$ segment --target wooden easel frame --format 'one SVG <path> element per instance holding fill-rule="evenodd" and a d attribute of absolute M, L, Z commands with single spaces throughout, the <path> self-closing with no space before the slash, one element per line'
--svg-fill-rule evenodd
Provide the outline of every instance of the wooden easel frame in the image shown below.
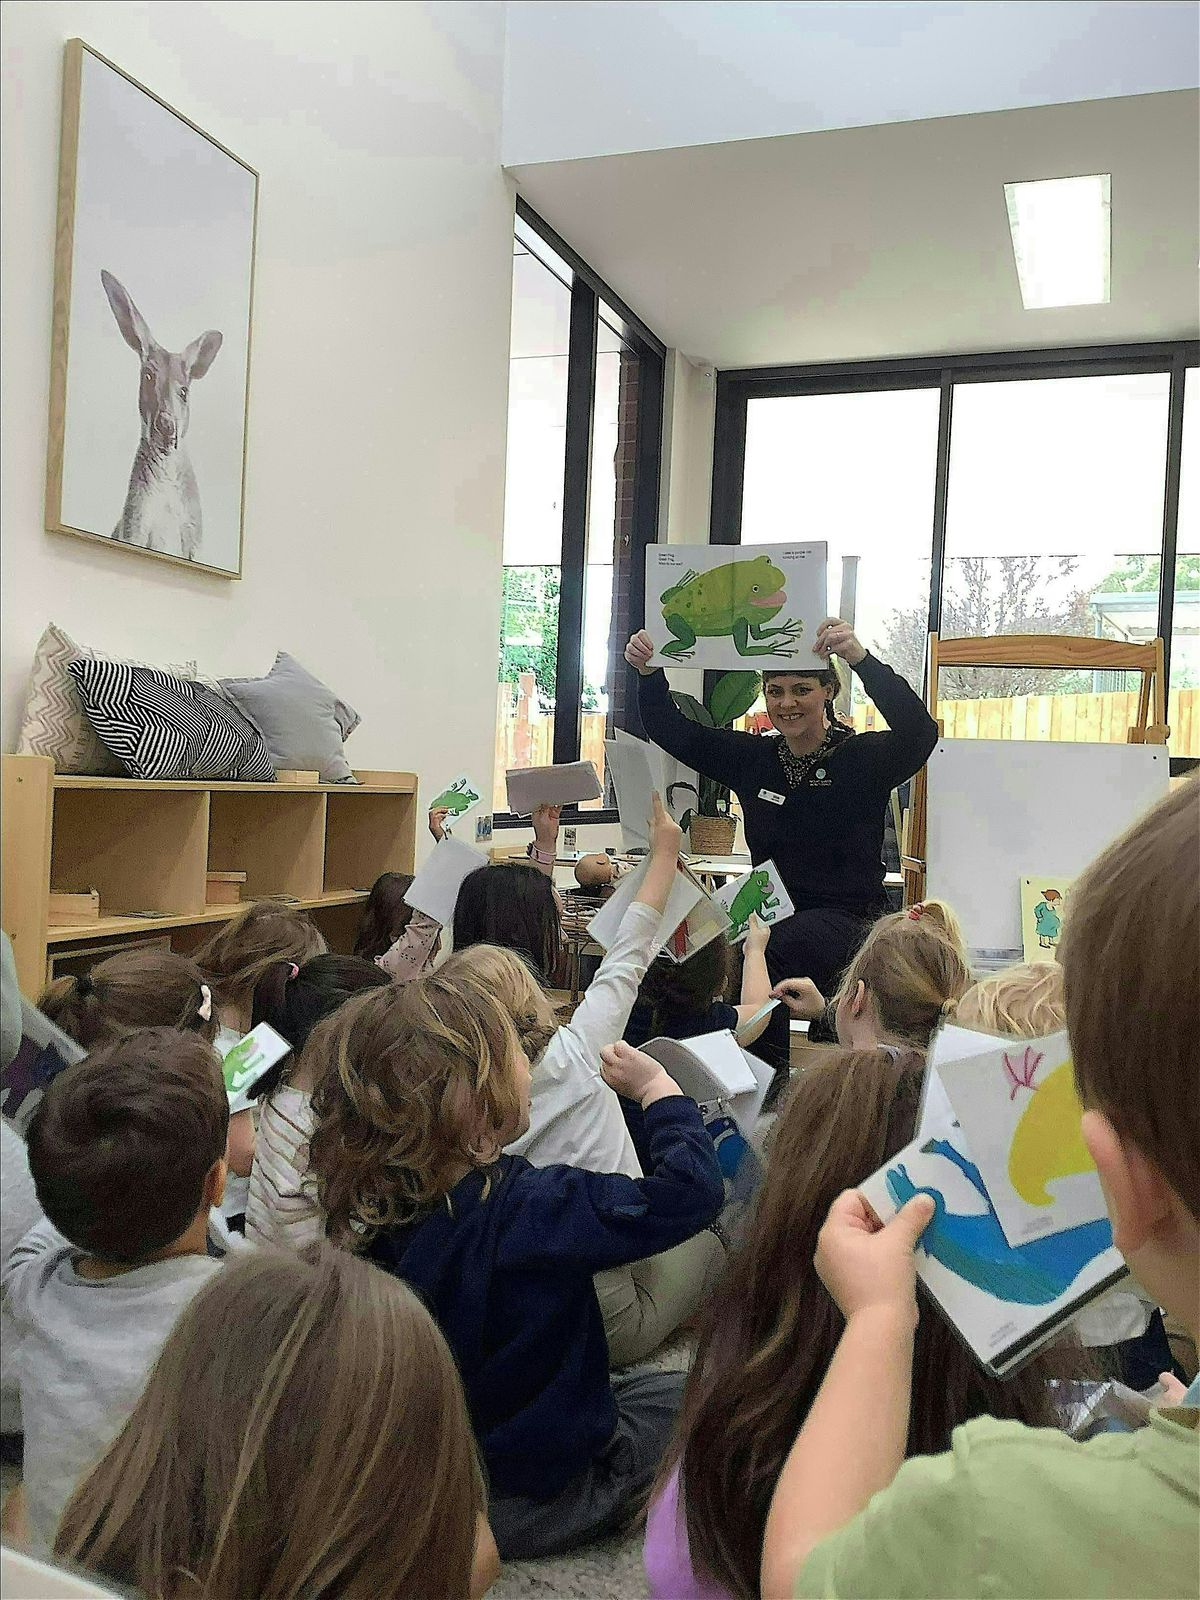
<path fill-rule="evenodd" d="M 1164 646 L 1161 637 L 1142 645 L 1093 637 L 1029 635 L 943 639 L 935 631 L 929 634 L 926 677 L 926 707 L 943 732 L 938 710 L 938 677 L 942 667 L 997 667 L 1136 672 L 1141 679 L 1136 723 L 1127 730 L 1127 743 L 1166 745 L 1169 733 L 1166 717 Z M 923 899 L 925 892 L 927 827 L 927 768 L 923 766 L 914 778 L 905 852 L 901 855 L 905 906 Z"/>

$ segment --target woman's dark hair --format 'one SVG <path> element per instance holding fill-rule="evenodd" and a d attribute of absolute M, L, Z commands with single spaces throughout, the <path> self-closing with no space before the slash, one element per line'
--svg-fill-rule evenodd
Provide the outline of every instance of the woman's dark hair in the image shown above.
<path fill-rule="evenodd" d="M 765 697 L 766 684 L 773 677 L 801 677 L 814 680 L 823 688 L 832 688 L 833 694 L 825 700 L 825 717 L 830 726 L 842 726 L 837 717 L 835 709 L 835 701 L 842 688 L 840 674 L 832 662 L 826 668 L 811 672 L 801 672 L 786 668 L 773 671 L 767 671 L 762 674 L 762 686 Z"/>
<path fill-rule="evenodd" d="M 561 963 L 562 949 L 560 917 L 550 879 L 540 871 L 521 863 L 499 863 L 479 868 L 465 879 L 460 888 L 453 919 L 453 943 L 456 951 L 478 944 L 492 944 L 515 952 L 531 962 L 541 983 L 552 985 Z"/>
<path fill-rule="evenodd" d="M 656 958 L 647 970 L 639 991 L 639 1004 L 649 1011 L 652 1033 L 662 1031 L 669 1017 L 705 1013 L 716 998 L 724 998 L 729 972 L 729 947 L 724 938 L 713 939 L 684 961 L 676 964 L 663 954 Z"/>
<path fill-rule="evenodd" d="M 256 986 L 253 996 L 251 1026 L 265 1021 L 291 1045 L 297 1058 L 315 1025 L 353 995 L 369 989 L 387 986 L 391 980 L 379 966 L 354 956 L 324 955 L 313 958 L 297 969 L 291 962 L 280 962 L 268 969 Z M 253 1098 L 260 1099 L 272 1092 L 284 1076 L 287 1057 L 268 1070 L 249 1091 Z"/>
<path fill-rule="evenodd" d="M 384 872 L 375 881 L 365 906 L 354 944 L 353 955 L 368 961 L 375 961 L 389 949 L 407 925 L 412 915 L 412 909 L 403 898 L 413 883 L 413 875 L 399 872 Z"/>
<path fill-rule="evenodd" d="M 696 1359 L 688 1379 L 676 1434 L 661 1469 L 660 1484 L 678 1464 L 691 1561 L 696 1573 L 744 1600 L 758 1596 L 763 1531 L 779 1473 L 828 1369 L 845 1323 L 812 1265 L 819 1231 L 836 1196 L 871 1174 L 913 1138 L 924 1071 L 920 1055 L 838 1049 L 798 1078 L 774 1131 L 767 1172 L 743 1245 L 731 1258 L 704 1311 Z M 1044 1427 L 1058 1424 L 1048 1376 L 1085 1377 L 1091 1362 L 1077 1347 L 1043 1352 L 1004 1382 L 986 1373 L 939 1311 L 925 1306 L 915 1334 L 908 1455 L 947 1451 L 953 1429 L 975 1416 L 990 1415 Z"/>

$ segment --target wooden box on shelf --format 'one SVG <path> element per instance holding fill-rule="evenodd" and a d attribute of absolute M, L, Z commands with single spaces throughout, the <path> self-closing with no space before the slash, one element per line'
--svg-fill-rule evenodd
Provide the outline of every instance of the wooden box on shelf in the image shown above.
<path fill-rule="evenodd" d="M 247 873 L 243 871 L 209 871 L 206 876 L 206 902 L 208 906 L 237 905 L 241 903 L 243 888 L 247 880 Z"/>
<path fill-rule="evenodd" d="M 92 924 L 98 921 L 100 916 L 100 896 L 97 890 L 91 889 L 84 891 L 56 891 L 51 889 L 48 899 L 48 914 L 50 922 L 55 925 Z"/>
<path fill-rule="evenodd" d="M 60 960 L 87 949 L 99 953 L 134 938 L 166 933 L 175 948 L 193 950 L 217 923 L 236 915 L 241 900 L 276 895 L 287 898 L 316 919 L 332 949 L 349 949 L 368 888 L 382 871 L 413 872 L 418 805 L 416 777 L 409 773 L 378 773 L 379 784 L 149 782 L 133 779 L 55 775 L 52 761 L 38 756 L 3 756 L 2 893 L 0 920 L 12 939 L 22 990 L 36 996 L 46 979 L 51 955 Z M 99 917 L 85 924 L 68 922 L 51 909 L 51 885 L 57 892 L 88 884 L 99 897 Z M 209 874 L 246 874 L 237 899 L 215 905 L 209 898 Z"/>

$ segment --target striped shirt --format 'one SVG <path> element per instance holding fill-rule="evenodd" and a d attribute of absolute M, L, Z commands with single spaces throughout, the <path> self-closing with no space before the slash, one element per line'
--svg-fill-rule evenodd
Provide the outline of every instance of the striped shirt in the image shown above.
<path fill-rule="evenodd" d="M 281 1246 L 299 1251 L 323 1237 L 323 1225 L 316 1197 L 315 1182 L 307 1176 L 308 1143 L 313 1127 L 310 1094 L 284 1084 L 277 1087 L 264 1102 L 260 1117 L 246 1213 L 246 1237 L 256 1244 Z"/>

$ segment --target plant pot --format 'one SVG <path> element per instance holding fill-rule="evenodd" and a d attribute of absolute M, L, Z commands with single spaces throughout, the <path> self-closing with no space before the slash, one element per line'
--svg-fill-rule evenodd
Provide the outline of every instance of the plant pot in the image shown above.
<path fill-rule="evenodd" d="M 689 834 L 692 853 L 709 856 L 722 856 L 732 854 L 736 838 L 737 820 L 732 816 L 713 817 L 694 815 L 690 821 Z"/>

